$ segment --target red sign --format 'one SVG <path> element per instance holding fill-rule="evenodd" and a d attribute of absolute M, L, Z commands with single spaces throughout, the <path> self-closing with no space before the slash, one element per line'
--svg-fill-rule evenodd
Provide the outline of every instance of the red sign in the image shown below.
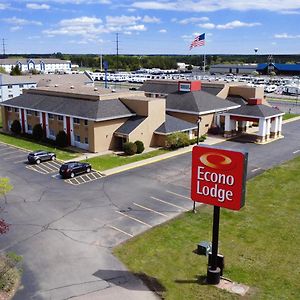
<path fill-rule="evenodd" d="M 244 206 L 247 166 L 248 153 L 204 146 L 194 146 L 192 154 L 192 169 L 191 192 L 191 199 L 196 202 L 200 202 L 233 210 L 240 210 L 240 208 Z"/>

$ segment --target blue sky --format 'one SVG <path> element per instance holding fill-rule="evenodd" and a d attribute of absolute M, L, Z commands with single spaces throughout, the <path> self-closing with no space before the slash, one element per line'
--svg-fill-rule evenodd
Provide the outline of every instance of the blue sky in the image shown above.
<path fill-rule="evenodd" d="M 300 54 L 300 0 L 169 0 L 150 1 L 132 0 L 117 1 L 111 0 L 0 0 L 0 16 L 1 22 L 0 37 L 5 39 L 6 53 L 51 53 L 55 52 L 70 53 L 97 53 L 112 54 L 116 52 L 116 33 L 119 32 L 119 54 L 125 54 L 228 54 L 254 54 L 254 48 L 258 48 L 258 54 Z M 189 50 L 189 46 L 196 34 L 206 33 L 206 45 Z"/>

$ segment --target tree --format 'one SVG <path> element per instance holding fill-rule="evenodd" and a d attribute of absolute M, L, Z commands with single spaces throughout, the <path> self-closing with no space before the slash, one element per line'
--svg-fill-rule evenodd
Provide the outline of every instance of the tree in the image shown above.
<path fill-rule="evenodd" d="M 178 148 L 186 146 L 190 144 L 188 135 L 186 133 L 180 132 L 176 132 L 167 136 L 166 141 L 166 148 L 173 150 Z"/>
<path fill-rule="evenodd" d="M 14 120 L 12 124 L 11 123 L 11 128 L 10 128 L 13 133 L 18 135 L 20 134 L 22 129 L 19 120 Z"/>
<path fill-rule="evenodd" d="M 139 154 L 143 152 L 145 148 L 144 149 L 144 145 L 142 141 L 137 140 L 136 142 L 135 140 L 135 144 L 137 147 L 137 151 L 135 152 Z"/>
<path fill-rule="evenodd" d="M 0 73 L 5 74 L 6 74 L 6 70 L 2 67 L 0 67 Z"/>
<path fill-rule="evenodd" d="M 15 65 L 17 66 L 11 68 L 11 70 L 10 75 L 14 76 L 17 75 L 21 75 L 22 74 L 20 69 L 19 65 Z"/>
<path fill-rule="evenodd" d="M 67 146 L 68 144 L 68 139 L 67 135 L 65 131 L 59 131 L 57 135 L 56 136 L 56 142 L 57 146 L 62 147 L 62 148 Z"/>
<path fill-rule="evenodd" d="M 44 130 L 41 124 L 36 124 L 33 128 L 32 134 L 34 139 L 38 141 L 40 141 L 44 136 Z"/>
<path fill-rule="evenodd" d="M 11 184 L 10 183 L 9 178 L 0 178 L 0 197 L 4 196 L 13 188 Z M 0 235 L 4 234 L 5 233 L 9 230 L 9 224 L 6 223 L 4 219 L 0 219 Z"/>

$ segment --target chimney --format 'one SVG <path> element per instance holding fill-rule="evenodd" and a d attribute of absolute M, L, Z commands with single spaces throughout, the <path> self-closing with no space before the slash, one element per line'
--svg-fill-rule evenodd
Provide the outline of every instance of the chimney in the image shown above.
<path fill-rule="evenodd" d="M 248 101 L 248 105 L 258 105 L 262 104 L 262 99 L 256 98 L 249 98 Z"/>
<path fill-rule="evenodd" d="M 200 91 L 201 89 L 201 81 L 179 81 L 178 84 L 178 91 L 181 92 L 185 92 Z"/>

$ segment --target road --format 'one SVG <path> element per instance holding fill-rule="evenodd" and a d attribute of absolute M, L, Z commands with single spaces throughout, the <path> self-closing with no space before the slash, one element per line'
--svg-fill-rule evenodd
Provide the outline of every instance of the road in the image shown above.
<path fill-rule="evenodd" d="M 45 172 L 27 165 L 24 161 L 26 154 L 1 144 L 0 149 L 0 177 L 8 176 L 15 188 L 5 198 L 1 199 L 1 205 L 4 209 L 3 217 L 12 225 L 8 234 L 1 236 L 0 247 L 1 251 L 14 251 L 24 257 L 24 270 L 21 288 L 14 299 L 114 299 L 118 298 L 129 299 L 155 299 L 152 293 L 117 260 L 111 253 L 114 246 L 179 214 L 192 208 L 189 196 L 191 153 L 185 154 L 156 163 L 118 174 L 93 180 L 78 180 L 81 184 L 71 184 L 59 178 L 55 166 L 48 165 Z M 265 170 L 292 158 L 300 154 L 300 120 L 283 125 L 283 132 L 285 138 L 266 145 L 258 145 L 227 141 L 221 144 L 233 149 L 243 149 L 249 151 L 248 178 L 258 174 Z"/>

